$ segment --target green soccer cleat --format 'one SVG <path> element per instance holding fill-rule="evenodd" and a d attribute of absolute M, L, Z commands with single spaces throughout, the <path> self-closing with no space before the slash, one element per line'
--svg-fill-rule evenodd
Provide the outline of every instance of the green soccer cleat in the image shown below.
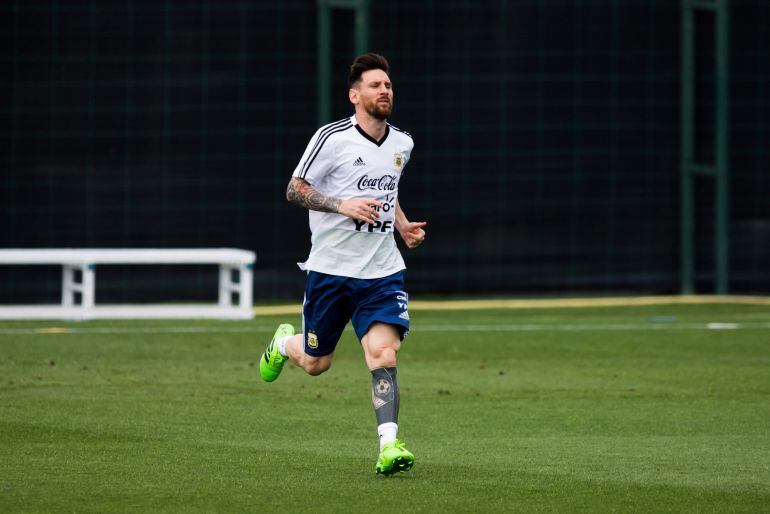
<path fill-rule="evenodd" d="M 273 338 L 259 361 L 260 375 L 263 380 L 267 382 L 271 382 L 277 379 L 282 370 L 284 364 L 289 358 L 282 355 L 278 350 L 276 343 L 277 340 L 286 336 L 291 336 L 295 334 L 295 328 L 290 324 L 281 324 L 276 331 Z"/>
<path fill-rule="evenodd" d="M 380 452 L 379 458 L 376 467 L 376 473 L 381 474 L 385 476 L 389 476 L 395 473 L 407 471 L 414 465 L 414 455 L 407 450 L 404 443 L 397 439 L 396 440 L 383 446 Z"/>

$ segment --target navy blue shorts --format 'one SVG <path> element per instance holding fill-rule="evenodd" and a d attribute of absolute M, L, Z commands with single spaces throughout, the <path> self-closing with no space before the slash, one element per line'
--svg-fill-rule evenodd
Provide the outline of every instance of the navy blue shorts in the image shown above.
<path fill-rule="evenodd" d="M 306 353 L 313 356 L 324 356 L 332 353 L 347 323 L 351 320 L 357 336 L 360 341 L 373 323 L 380 322 L 392 325 L 398 329 L 402 340 L 409 332 L 409 316 L 407 308 L 408 296 L 404 289 L 404 270 L 388 276 L 374 279 L 360 279 L 309 271 L 305 291 L 305 299 L 303 307 L 303 330 Z"/>

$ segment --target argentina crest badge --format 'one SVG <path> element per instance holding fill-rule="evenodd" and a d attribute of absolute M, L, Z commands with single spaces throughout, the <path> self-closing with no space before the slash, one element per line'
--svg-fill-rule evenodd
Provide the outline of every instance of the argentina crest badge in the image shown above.
<path fill-rule="evenodd" d="M 319 344 L 317 334 L 313 331 L 308 331 L 307 345 L 309 348 L 314 350 L 317 349 Z"/>
<path fill-rule="evenodd" d="M 401 172 L 404 166 L 404 157 L 402 153 L 398 152 L 397 151 L 394 155 L 394 157 L 393 164 L 395 169 L 399 172 Z"/>

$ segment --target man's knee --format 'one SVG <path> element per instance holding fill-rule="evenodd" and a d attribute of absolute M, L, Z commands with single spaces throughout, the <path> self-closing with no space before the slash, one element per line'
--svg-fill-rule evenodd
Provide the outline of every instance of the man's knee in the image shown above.
<path fill-rule="evenodd" d="M 331 360 L 330 356 L 316 357 L 312 357 L 306 354 L 305 353 L 305 358 L 300 364 L 306 373 L 312 376 L 317 376 L 328 370 L 331 366 Z"/>
<path fill-rule="evenodd" d="M 399 332 L 393 325 L 379 324 L 373 324 L 367 333 L 362 339 L 362 345 L 364 349 L 366 361 L 371 370 L 376 367 L 387 367 L 396 366 L 397 354 L 401 344 Z"/>
<path fill-rule="evenodd" d="M 369 348 L 368 357 L 379 365 L 384 366 L 394 365 L 396 361 L 397 349 L 395 344 L 385 343 L 381 345 L 371 345 Z"/>

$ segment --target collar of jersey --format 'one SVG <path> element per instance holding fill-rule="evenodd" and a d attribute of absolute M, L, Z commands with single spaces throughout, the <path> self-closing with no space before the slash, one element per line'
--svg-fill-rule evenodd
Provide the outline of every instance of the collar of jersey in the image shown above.
<path fill-rule="evenodd" d="M 388 136 L 390 131 L 388 123 L 386 125 L 386 129 L 384 134 L 382 138 L 378 141 L 372 137 L 362 129 L 358 123 L 354 123 L 356 130 L 365 138 L 379 147 L 384 143 Z"/>

